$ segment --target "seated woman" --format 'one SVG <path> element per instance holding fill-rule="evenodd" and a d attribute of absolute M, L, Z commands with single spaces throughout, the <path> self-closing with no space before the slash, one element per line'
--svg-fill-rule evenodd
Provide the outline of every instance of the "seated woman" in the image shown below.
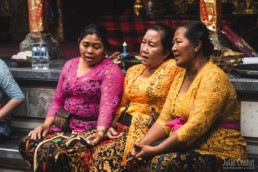
<path fill-rule="evenodd" d="M 83 131 L 96 127 L 96 139 L 92 142 L 96 143 L 103 138 L 104 134 L 109 127 L 111 123 L 119 102 L 122 95 L 124 76 L 120 68 L 111 60 L 105 58 L 105 53 L 109 45 L 106 31 L 101 25 L 91 24 L 82 30 L 78 40 L 80 52 L 81 56 L 73 59 L 66 62 L 62 70 L 54 98 L 51 105 L 45 120 L 43 124 L 37 127 L 21 140 L 19 147 L 19 151 L 23 157 L 34 170 L 41 171 L 69 171 L 70 169 L 67 160 L 65 143 L 68 136 L 79 135 L 83 134 Z M 73 114 L 69 122 L 69 126 L 72 131 L 73 135 L 68 135 L 56 127 L 50 128 L 53 124 L 55 115 L 59 108 L 63 108 L 67 111 Z"/>
<path fill-rule="evenodd" d="M 141 45 L 140 52 L 142 64 L 136 65 L 128 69 L 125 79 L 123 95 L 118 109 L 112 124 L 107 133 L 108 139 L 99 144 L 99 145 L 85 151 L 78 151 L 86 148 L 81 145 L 76 145 L 74 150 L 78 150 L 75 154 L 74 152 L 69 156 L 72 160 L 71 163 L 75 171 L 119 171 L 126 170 L 126 166 L 121 166 L 121 165 L 126 165 L 126 156 L 132 148 L 134 142 L 140 141 L 149 129 L 145 124 L 150 117 L 153 107 L 157 113 L 160 113 L 172 82 L 175 76 L 181 69 L 176 66 L 171 51 L 172 45 L 173 31 L 165 25 L 159 24 L 155 24 L 148 29 L 143 38 Z M 126 107 L 128 106 L 127 114 L 128 112 L 132 118 L 131 120 L 123 119 L 123 126 L 118 121 L 121 113 Z M 89 139 L 93 139 L 90 135 Z M 130 127 L 128 124 L 131 122 Z M 79 160 L 75 157 L 79 157 Z"/>
<path fill-rule="evenodd" d="M 21 104 L 24 100 L 24 96 L 21 90 L 18 85 L 15 81 L 12 75 L 4 61 L 0 59 L 0 141 L 1 141 L 5 140 L 6 136 L 9 136 L 11 132 L 11 117 L 10 115 L 13 110 Z"/>
<path fill-rule="evenodd" d="M 171 171 L 213 171 L 217 169 L 222 170 L 223 159 L 230 159 L 236 161 L 247 159 L 246 143 L 240 132 L 240 110 L 236 93 L 230 81 L 225 73 L 208 58 L 212 53 L 214 48 L 209 38 L 209 32 L 205 25 L 198 21 L 185 22 L 177 28 L 173 40 L 173 46 L 172 51 L 175 57 L 176 65 L 186 69 L 177 75 L 172 85 L 160 116 L 156 122 L 140 142 L 135 144 L 128 161 L 136 162 L 130 163 L 130 167 L 135 171 Z M 159 144 L 150 145 L 163 138 L 165 140 Z M 143 160 L 143 164 L 136 163 Z"/>

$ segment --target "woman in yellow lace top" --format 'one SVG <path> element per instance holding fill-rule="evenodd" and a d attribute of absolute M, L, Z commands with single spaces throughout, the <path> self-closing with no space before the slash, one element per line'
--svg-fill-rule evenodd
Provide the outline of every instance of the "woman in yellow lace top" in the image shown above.
<path fill-rule="evenodd" d="M 145 124 L 148 120 L 152 111 L 153 107 L 157 113 L 160 113 L 164 104 L 172 82 L 175 76 L 181 69 L 175 65 L 175 60 L 171 58 L 172 54 L 171 50 L 172 46 L 173 31 L 167 26 L 160 24 L 155 24 L 148 29 L 143 38 L 141 46 L 140 53 L 142 60 L 142 64 L 136 65 L 128 69 L 125 79 L 123 95 L 119 106 L 111 126 L 107 133 L 107 139 L 90 150 L 88 148 L 84 153 L 79 155 L 79 157 L 83 157 L 83 164 L 77 163 L 77 159 L 73 161 L 73 167 L 78 169 L 78 171 L 82 170 L 95 171 L 121 171 L 126 170 L 126 156 L 133 147 L 133 144 L 141 140 L 149 129 Z M 130 130 L 127 123 L 117 122 L 120 115 L 120 113 L 129 105 L 127 112 L 132 115 Z M 130 123 L 130 119 L 126 122 Z"/>
<path fill-rule="evenodd" d="M 129 160 L 136 162 L 141 161 L 147 162 L 148 159 L 152 158 L 148 163 L 137 167 L 144 171 L 155 171 L 158 169 L 161 171 L 180 171 L 184 170 L 193 171 L 212 171 L 216 169 L 223 169 L 222 165 L 228 160 L 237 161 L 245 160 L 247 158 L 246 151 L 246 142 L 241 136 L 239 123 L 240 115 L 240 110 L 236 93 L 226 74 L 208 59 L 213 50 L 213 46 L 210 41 L 208 31 L 206 27 L 202 22 L 193 21 L 182 24 L 176 31 L 173 40 L 173 51 L 177 65 L 186 69 L 178 74 L 173 82 L 164 107 L 159 118 L 141 141 L 135 144 L 132 152 L 132 156 Z M 159 144 L 155 144 L 156 140 L 165 139 Z M 136 169 L 137 163 L 132 163 L 131 167 Z M 153 141 L 155 146 L 150 146 Z"/>

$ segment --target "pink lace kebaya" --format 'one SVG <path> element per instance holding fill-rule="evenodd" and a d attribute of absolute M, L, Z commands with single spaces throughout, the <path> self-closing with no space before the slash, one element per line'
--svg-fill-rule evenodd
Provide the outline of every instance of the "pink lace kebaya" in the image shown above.
<path fill-rule="evenodd" d="M 109 128 L 114 114 L 117 108 L 119 102 L 122 95 L 124 76 L 120 68 L 111 60 L 107 59 L 95 66 L 87 73 L 81 76 L 77 77 L 77 72 L 78 64 L 80 57 L 77 57 L 65 63 L 61 73 L 55 95 L 51 105 L 48 112 L 47 117 L 54 117 L 57 110 L 62 107 L 66 110 L 75 115 L 86 117 L 98 117 L 98 121 L 83 121 L 71 118 L 69 127 L 76 132 L 81 132 L 86 130 L 96 125 L 99 126 L 105 126 Z M 61 131 L 59 128 L 55 127 L 49 131 Z"/>

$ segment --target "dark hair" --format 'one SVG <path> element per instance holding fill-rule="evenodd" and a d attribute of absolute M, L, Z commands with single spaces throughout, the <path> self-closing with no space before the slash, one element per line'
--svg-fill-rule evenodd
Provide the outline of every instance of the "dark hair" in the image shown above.
<path fill-rule="evenodd" d="M 205 56 L 208 57 L 213 53 L 214 47 L 209 37 L 209 31 L 204 23 L 203 23 L 199 21 L 187 21 L 189 22 L 182 23 L 177 29 L 181 27 L 186 28 L 186 31 L 184 36 L 188 39 L 191 44 L 194 45 L 198 44 L 198 41 L 201 41 L 202 43 L 202 48 L 201 48 Z"/>
<path fill-rule="evenodd" d="M 158 23 L 157 23 L 153 25 L 148 28 L 146 32 L 151 29 L 152 30 L 158 31 L 162 33 L 161 36 L 161 41 L 163 48 L 163 52 L 168 52 L 170 53 L 168 57 L 167 56 L 167 60 L 168 58 L 172 58 L 173 56 L 171 49 L 172 51 L 172 42 L 174 34 L 174 32 L 171 28 L 164 24 Z"/>
<path fill-rule="evenodd" d="M 79 36 L 78 41 L 80 43 L 82 39 L 86 36 L 90 34 L 90 35 L 95 34 L 100 38 L 105 48 L 106 51 L 109 47 L 109 44 L 107 32 L 105 28 L 101 25 L 97 24 L 90 24 L 88 25 L 82 29 L 82 30 Z"/>

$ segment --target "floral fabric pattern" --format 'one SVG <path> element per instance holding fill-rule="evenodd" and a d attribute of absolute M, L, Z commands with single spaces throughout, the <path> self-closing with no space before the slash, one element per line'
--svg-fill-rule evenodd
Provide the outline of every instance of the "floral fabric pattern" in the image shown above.
<path fill-rule="evenodd" d="M 121 164 L 122 159 L 123 155 L 123 151 L 125 146 L 124 142 L 125 143 L 127 136 L 125 133 L 123 136 L 117 139 L 109 140 L 105 140 L 99 144 L 91 148 L 87 147 L 86 146 L 79 143 L 75 145 L 73 149 L 66 150 L 69 158 L 69 164 L 73 170 L 74 171 L 83 171 L 87 172 L 88 171 L 94 172 L 101 171 L 101 172 L 108 171 L 117 172 L 126 170 L 126 167 L 122 167 Z M 116 128 L 118 132 L 122 132 L 127 133 L 129 128 L 125 126 L 118 123 Z M 93 130 L 90 130 L 92 131 L 84 132 L 80 133 L 81 136 L 86 137 L 97 131 Z"/>
<path fill-rule="evenodd" d="M 22 156 L 25 160 L 26 163 L 33 169 L 38 172 L 43 171 L 47 171 L 52 172 L 56 171 L 61 172 L 66 171 L 70 171 L 70 168 L 68 164 L 68 159 L 66 155 L 66 149 L 65 144 L 67 140 L 64 136 L 63 138 L 64 133 L 62 132 L 50 132 L 46 137 L 41 139 L 33 140 L 28 136 L 25 137 L 20 141 L 19 146 L 19 151 Z M 35 150 L 37 150 L 36 155 L 37 156 L 34 156 Z M 34 163 L 35 161 L 35 165 L 34 167 Z"/>
<path fill-rule="evenodd" d="M 150 161 L 147 163 L 139 165 L 137 163 L 135 164 L 130 164 L 130 168 L 129 166 L 130 171 L 145 172 L 159 172 L 163 171 L 176 172 L 182 171 L 187 172 L 202 172 L 206 171 L 213 172 L 220 172 L 224 171 L 223 166 L 222 168 L 223 161 L 222 159 L 214 155 L 201 155 L 200 153 L 193 151 L 184 151 L 180 152 L 163 154 L 156 156 Z"/>

